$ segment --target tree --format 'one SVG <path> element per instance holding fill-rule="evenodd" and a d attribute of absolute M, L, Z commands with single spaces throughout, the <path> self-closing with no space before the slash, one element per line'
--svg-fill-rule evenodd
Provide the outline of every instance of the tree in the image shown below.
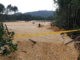
<path fill-rule="evenodd" d="M 5 8 L 3 4 L 0 4 L 0 22 L 4 21 L 3 20 L 3 15 L 1 15 L 5 12 L 4 11 Z"/>
<path fill-rule="evenodd" d="M 5 8 L 3 4 L 0 4 L 0 14 L 2 14 L 3 13 Z"/>
<path fill-rule="evenodd" d="M 18 10 L 18 9 L 15 5 L 13 8 L 12 6 L 12 12 L 13 10 L 15 14 Z"/>
<path fill-rule="evenodd" d="M 12 9 L 12 7 L 10 3 L 6 8 L 6 14 L 7 14 L 11 13 Z"/>
<path fill-rule="evenodd" d="M 6 8 L 6 14 L 13 12 L 16 13 L 14 12 L 18 11 L 18 8 L 16 6 L 12 6 L 10 3 Z"/>
<path fill-rule="evenodd" d="M 79 15 L 80 11 L 80 0 L 54 0 L 55 2 L 56 4 L 57 2 L 58 7 L 56 11 L 56 15 L 57 13 L 56 18 L 56 23 L 55 21 L 56 25 L 57 26 L 61 28 L 69 29 L 73 29 L 80 28 L 80 19 L 79 21 L 80 17 L 79 19 L 80 13 Z"/>
<path fill-rule="evenodd" d="M 13 11 L 14 13 L 19 10 L 18 9 L 16 6 L 12 6 L 10 3 L 5 9 L 5 16 L 6 20 L 10 20 L 9 21 L 16 19 L 17 18 L 13 15 L 9 15 L 12 14 Z"/>

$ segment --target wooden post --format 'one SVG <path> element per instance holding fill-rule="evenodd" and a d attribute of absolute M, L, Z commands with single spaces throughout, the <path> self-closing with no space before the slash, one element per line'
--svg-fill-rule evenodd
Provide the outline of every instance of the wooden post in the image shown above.
<path fill-rule="evenodd" d="M 5 25 L 7 32 L 8 35 L 9 33 L 9 31 L 6 24 Z"/>

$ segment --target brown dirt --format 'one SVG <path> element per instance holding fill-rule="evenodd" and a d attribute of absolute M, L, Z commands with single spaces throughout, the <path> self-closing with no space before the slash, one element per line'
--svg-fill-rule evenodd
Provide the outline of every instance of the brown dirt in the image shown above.
<path fill-rule="evenodd" d="M 13 43 L 17 43 L 18 45 L 18 51 L 16 51 L 13 55 L 13 53 L 7 56 L 7 60 L 12 60 L 10 59 L 15 60 L 77 60 L 78 54 L 77 50 L 74 48 L 74 42 L 68 45 L 65 45 L 65 43 L 66 43 L 72 40 L 73 39 L 71 39 L 67 36 L 66 38 L 65 36 L 63 40 L 62 35 L 58 34 L 51 34 L 53 35 L 48 35 L 40 36 L 25 38 L 19 39 L 15 39 L 14 38 Z M 51 26 L 49 26 L 50 22 L 48 23 L 49 22 L 44 23 L 38 22 L 35 21 L 35 24 L 32 24 L 33 21 L 31 21 L 29 22 L 9 22 L 5 23 L 7 24 L 9 29 L 11 29 L 11 31 L 15 31 L 16 34 L 22 34 L 37 33 L 52 32 L 53 32 L 53 30 L 56 31 L 60 31 L 59 28 L 55 27 L 53 27 L 53 29 L 52 31 L 49 27 Z M 43 28 L 39 28 L 37 27 L 39 23 L 43 24 L 44 26 Z M 32 43 L 29 39 L 34 40 L 32 41 L 36 41 L 36 44 Z M 0 57 L 1 59 L 2 60 L 6 59 L 6 55 L 5 57 Z M 62 30 L 64 30 L 63 28 Z M 50 29 L 47 29 L 48 28 Z"/>
<path fill-rule="evenodd" d="M 45 26 L 43 25 L 41 25 L 40 28 Z M 38 27 L 39 27 L 39 26 L 38 25 Z"/>
<path fill-rule="evenodd" d="M 18 51 L 16 51 L 13 55 L 13 53 L 7 56 L 7 59 L 9 60 L 13 59 L 14 60 L 77 60 L 77 58 L 78 54 L 75 52 L 72 51 L 76 51 L 76 50 L 69 46 L 63 45 L 65 44 L 62 44 L 58 43 L 60 44 L 54 43 L 43 42 L 39 42 L 37 41 L 35 45 L 32 45 L 32 42 L 28 40 L 29 41 L 19 41 L 17 42 L 18 46 Z"/>
<path fill-rule="evenodd" d="M 54 26 L 47 29 L 51 29 L 56 32 L 59 31 L 64 31 L 66 30 L 62 28 L 62 29 L 57 28 L 59 27 Z"/>

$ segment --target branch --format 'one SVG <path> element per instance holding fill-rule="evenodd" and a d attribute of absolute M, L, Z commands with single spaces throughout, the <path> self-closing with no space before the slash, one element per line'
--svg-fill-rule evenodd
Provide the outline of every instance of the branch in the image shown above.
<path fill-rule="evenodd" d="M 74 41 L 76 41 L 79 37 L 80 39 L 80 36 L 76 37 L 78 38 L 73 39 L 73 40 L 66 43 L 65 45 L 66 45 L 73 42 Z"/>

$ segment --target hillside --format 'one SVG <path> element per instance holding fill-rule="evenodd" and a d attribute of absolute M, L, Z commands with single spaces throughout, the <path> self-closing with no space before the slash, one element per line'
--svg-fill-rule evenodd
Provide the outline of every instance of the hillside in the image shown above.
<path fill-rule="evenodd" d="M 54 12 L 55 11 L 51 11 L 43 10 L 44 11 L 39 11 L 29 12 L 23 13 L 24 14 L 29 14 L 33 16 L 40 16 L 45 17 L 52 16 Z M 18 12 L 20 13 L 16 13 L 16 15 L 22 14 L 22 13 Z"/>

